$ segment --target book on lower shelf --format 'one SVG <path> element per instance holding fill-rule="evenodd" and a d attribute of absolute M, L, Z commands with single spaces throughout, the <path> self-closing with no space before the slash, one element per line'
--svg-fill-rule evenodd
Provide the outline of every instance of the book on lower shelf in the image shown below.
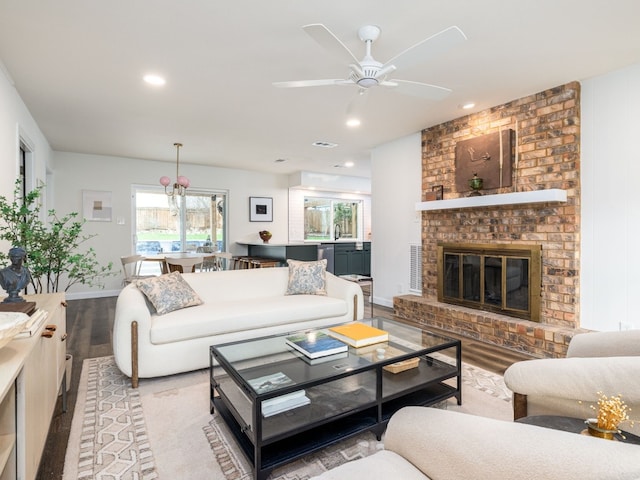
<path fill-rule="evenodd" d="M 267 400 L 262 402 L 262 414 L 264 417 L 268 417 L 310 404 L 310 400 L 306 395 L 305 390 L 299 390 Z"/>
<path fill-rule="evenodd" d="M 358 348 L 374 344 L 388 341 L 390 335 L 386 331 L 358 322 L 353 322 L 351 323 L 329 328 L 329 334 L 335 338 L 352 346 L 353 347 Z"/>
<path fill-rule="evenodd" d="M 267 375 L 248 380 L 247 381 L 256 393 L 261 394 L 295 383 L 289 377 L 282 372 L 277 372 L 272 374 Z"/>
<path fill-rule="evenodd" d="M 314 331 L 301 334 L 293 335 L 286 337 L 286 344 L 312 359 L 349 351 L 348 346 L 344 343 L 321 331 Z"/>

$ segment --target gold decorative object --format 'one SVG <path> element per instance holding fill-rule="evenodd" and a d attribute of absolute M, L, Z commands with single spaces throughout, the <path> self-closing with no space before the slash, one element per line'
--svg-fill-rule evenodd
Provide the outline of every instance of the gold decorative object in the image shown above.
<path fill-rule="evenodd" d="M 266 230 L 262 230 L 264 231 L 260 231 L 259 234 L 260 237 L 263 241 L 263 243 L 268 243 L 269 241 L 272 237 L 272 233 Z"/>
<path fill-rule="evenodd" d="M 585 422 L 587 426 L 587 432 L 589 435 L 609 440 L 613 440 L 616 433 L 618 433 L 618 430 L 609 430 L 598 427 L 597 423 L 597 419 L 587 419 Z"/>
<path fill-rule="evenodd" d="M 624 422 L 629 420 L 629 414 L 630 409 L 622 399 L 620 395 L 608 397 L 602 392 L 597 392 L 599 397 L 596 408 L 592 404 L 590 408 L 597 411 L 597 418 L 592 418 L 585 421 L 587 425 L 587 430 L 590 435 L 606 439 L 613 440 L 616 433 L 620 433 L 619 425 Z"/>

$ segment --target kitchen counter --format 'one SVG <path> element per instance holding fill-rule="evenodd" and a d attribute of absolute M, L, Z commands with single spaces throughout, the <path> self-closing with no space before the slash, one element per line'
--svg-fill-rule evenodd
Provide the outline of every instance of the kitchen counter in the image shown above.
<path fill-rule="evenodd" d="M 300 242 L 296 243 L 248 243 L 236 242 L 247 247 L 247 251 L 249 256 L 273 259 L 278 260 L 286 265 L 286 259 L 291 259 L 305 261 L 309 261 L 318 260 L 318 249 L 319 243 L 304 243 Z"/>

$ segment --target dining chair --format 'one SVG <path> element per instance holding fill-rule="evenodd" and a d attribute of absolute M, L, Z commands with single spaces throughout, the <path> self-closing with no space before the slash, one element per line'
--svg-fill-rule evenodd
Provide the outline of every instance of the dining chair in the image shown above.
<path fill-rule="evenodd" d="M 169 272 L 177 271 L 183 273 L 195 272 L 196 268 L 201 269 L 204 260 L 204 256 L 194 256 L 192 257 L 180 258 L 166 257 L 165 261 L 168 267 Z"/>
<path fill-rule="evenodd" d="M 215 270 L 226 270 L 230 269 L 233 256 L 230 252 L 216 252 L 214 255 Z"/>
<path fill-rule="evenodd" d="M 212 255 L 203 255 L 203 262 L 201 267 L 201 271 L 211 271 L 217 269 L 216 260 Z M 210 254 L 214 254 L 214 246 L 200 246 L 196 248 L 196 253 Z"/>
<path fill-rule="evenodd" d="M 128 256 L 121 256 L 121 260 L 124 277 L 123 283 L 126 285 L 136 280 L 146 278 L 154 277 L 156 275 L 140 275 L 140 271 L 143 260 L 144 262 L 144 257 L 141 255 L 132 255 Z"/>

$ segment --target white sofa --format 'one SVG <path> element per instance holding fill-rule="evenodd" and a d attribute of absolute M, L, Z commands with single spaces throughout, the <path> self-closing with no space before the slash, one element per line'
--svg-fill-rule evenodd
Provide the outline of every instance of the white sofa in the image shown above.
<path fill-rule="evenodd" d="M 580 418 L 594 418 L 595 413 L 591 406 L 597 406 L 598 392 L 602 392 L 608 396 L 620 395 L 631 410 L 630 416 L 634 423 L 627 422 L 619 427 L 624 430 L 640 436 L 640 330 L 625 331 L 580 333 L 574 336 L 569 343 L 566 358 L 538 359 L 514 363 L 505 371 L 504 380 L 507 387 L 513 391 L 514 418 L 536 415 L 561 415 Z"/>
<path fill-rule="evenodd" d="M 285 267 L 189 273 L 181 275 L 204 302 L 200 305 L 186 308 L 158 316 L 143 294 L 134 284 L 126 286 L 117 299 L 113 332 L 113 348 L 116 364 L 124 374 L 131 377 L 133 386 L 137 386 L 138 378 L 150 378 L 201 369 L 209 366 L 209 349 L 211 345 L 305 329 L 319 328 L 347 321 L 362 319 L 364 308 L 362 289 L 356 284 L 326 273 L 326 295 L 286 295 L 289 269 Z"/>
<path fill-rule="evenodd" d="M 343 480 L 347 479 L 380 480 L 398 479 L 407 480 L 472 480 L 483 479 L 506 480 L 520 479 L 541 480 L 640 480 L 640 446 L 524 424 L 498 420 L 434 408 L 416 407 L 405 407 L 392 416 L 384 437 L 384 449 L 368 457 L 346 463 L 311 480 Z"/>

